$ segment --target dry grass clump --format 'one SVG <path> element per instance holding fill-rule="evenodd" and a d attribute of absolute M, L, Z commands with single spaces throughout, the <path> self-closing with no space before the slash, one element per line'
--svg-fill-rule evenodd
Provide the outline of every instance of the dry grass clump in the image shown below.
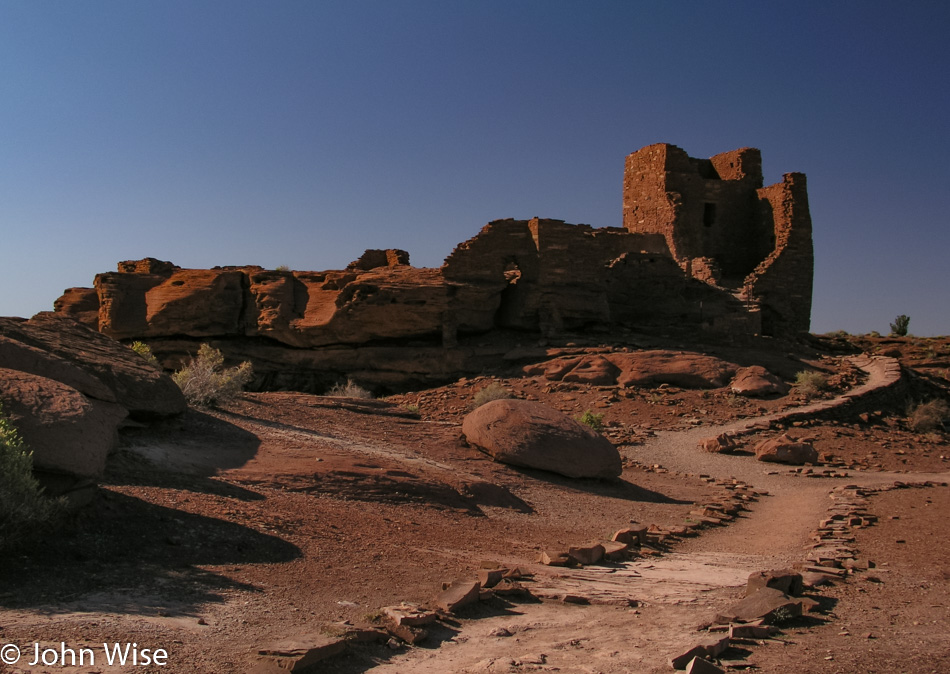
<path fill-rule="evenodd" d="M 912 405 L 908 414 L 908 424 L 912 430 L 918 433 L 930 433 L 942 429 L 945 421 L 950 417 L 950 406 L 945 400 L 935 399 L 928 402 Z"/>
<path fill-rule="evenodd" d="M 491 401 L 503 399 L 509 399 L 513 397 L 511 393 L 500 384 L 495 381 L 476 393 L 473 399 L 473 408 L 477 408 Z"/>
<path fill-rule="evenodd" d="M 371 399 L 374 397 L 372 392 L 356 383 L 352 379 L 348 379 L 346 384 L 336 383 L 325 395 L 332 397 L 345 397 L 352 398 Z"/>
<path fill-rule="evenodd" d="M 253 378 L 253 369 L 251 363 L 247 361 L 236 367 L 224 368 L 224 358 L 220 350 L 214 348 L 207 344 L 201 344 L 197 356 L 184 367 L 171 376 L 181 389 L 190 405 L 204 407 L 228 401 L 236 397 Z"/>

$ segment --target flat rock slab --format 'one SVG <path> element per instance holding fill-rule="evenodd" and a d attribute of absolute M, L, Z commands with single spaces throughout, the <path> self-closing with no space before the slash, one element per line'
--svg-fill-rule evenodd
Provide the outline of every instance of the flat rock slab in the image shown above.
<path fill-rule="evenodd" d="M 802 612 L 802 600 L 796 600 L 777 589 L 767 587 L 763 587 L 756 592 L 730 607 L 727 611 L 717 617 L 716 622 L 725 623 L 740 621 L 750 621 L 761 619 L 767 624 L 780 617 L 787 618 L 799 617 Z"/>
<path fill-rule="evenodd" d="M 481 587 L 477 580 L 456 580 L 451 584 L 436 597 L 435 602 L 438 607 L 447 612 L 451 613 L 478 601 Z"/>
<path fill-rule="evenodd" d="M 261 657 L 258 663 L 251 671 L 255 674 L 264 674 L 290 672 L 301 672 L 328 658 L 339 654 L 346 650 L 346 637 L 332 637 L 319 634 L 311 634 L 297 637 L 273 643 L 259 649 L 258 653 Z"/>

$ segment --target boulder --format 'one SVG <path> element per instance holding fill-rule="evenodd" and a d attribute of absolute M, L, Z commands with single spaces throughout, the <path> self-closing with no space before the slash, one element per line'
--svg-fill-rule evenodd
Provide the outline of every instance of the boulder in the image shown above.
<path fill-rule="evenodd" d="M 786 433 L 778 437 L 765 440 L 756 445 L 755 450 L 756 459 L 760 461 L 799 465 L 818 462 L 818 452 L 812 445 L 792 439 Z"/>
<path fill-rule="evenodd" d="M 0 367 L 30 373 L 58 381 L 78 391 L 91 399 L 118 404 L 125 408 L 133 418 L 146 419 L 170 417 L 182 412 L 188 407 L 181 391 L 171 378 L 124 345 L 64 315 L 44 311 L 29 320 L 0 318 Z"/>
<path fill-rule="evenodd" d="M 755 365 L 743 368 L 738 371 L 730 384 L 731 391 L 737 395 L 749 397 L 760 397 L 786 394 L 789 389 L 785 383 L 763 367 Z"/>
<path fill-rule="evenodd" d="M 66 384 L 41 376 L 9 369 L 0 369 L 0 397 L 5 412 L 33 453 L 34 468 L 39 471 L 70 475 L 82 478 L 97 478 L 104 469 L 107 456 L 116 445 L 118 424 L 126 415 L 126 409 L 115 403 L 92 399 Z"/>
<path fill-rule="evenodd" d="M 573 478 L 614 478 L 622 473 L 621 458 L 616 448 L 600 434 L 568 417 L 562 413 L 538 402 L 506 399 L 489 402 L 470 413 L 463 421 L 462 432 L 468 442 L 491 456 L 497 461 L 513 465 L 550 471 Z"/>
<path fill-rule="evenodd" d="M 726 434 L 720 434 L 720 435 L 702 440 L 699 444 L 700 448 L 709 453 L 728 453 L 734 451 L 738 445 L 732 437 Z"/>

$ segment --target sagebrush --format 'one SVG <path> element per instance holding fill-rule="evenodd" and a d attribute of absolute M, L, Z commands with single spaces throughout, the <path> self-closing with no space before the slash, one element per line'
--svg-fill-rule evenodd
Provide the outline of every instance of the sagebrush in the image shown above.
<path fill-rule="evenodd" d="M 491 401 L 503 399 L 509 399 L 513 397 L 511 393 L 500 384 L 495 381 L 476 393 L 473 399 L 473 406 L 477 408 Z"/>
<path fill-rule="evenodd" d="M 42 490 L 32 473 L 32 453 L 22 439 L 15 427 L 4 414 L 0 405 L 0 549 L 16 541 L 25 533 L 50 520 L 63 507 L 60 502 L 48 499 L 42 494 Z"/>
<path fill-rule="evenodd" d="M 945 421 L 950 418 L 950 406 L 944 399 L 934 399 L 928 402 L 911 405 L 908 411 L 908 424 L 913 431 L 920 433 L 928 433 L 943 429 Z"/>
<path fill-rule="evenodd" d="M 575 417 L 575 420 L 582 424 L 589 426 L 592 429 L 599 432 L 604 429 L 603 420 L 604 414 L 597 414 L 588 409 L 582 414 Z"/>
<path fill-rule="evenodd" d="M 130 349 L 147 361 L 147 362 L 156 367 L 160 367 L 159 361 L 156 358 L 148 344 L 140 341 L 135 341 L 130 344 Z"/>
<path fill-rule="evenodd" d="M 333 386 L 325 395 L 335 397 L 343 397 L 369 399 L 374 397 L 372 392 L 356 383 L 352 380 L 348 379 L 346 384 L 338 383 Z"/>
<path fill-rule="evenodd" d="M 201 344 L 197 355 L 184 367 L 172 375 L 174 381 L 181 389 L 189 404 L 200 407 L 226 402 L 236 397 L 253 378 L 253 367 L 247 360 L 236 367 L 224 368 L 224 358 L 220 350 L 214 348 L 207 344 Z"/>
<path fill-rule="evenodd" d="M 828 384 L 828 378 L 826 374 L 818 371 L 801 371 L 796 374 L 795 389 L 802 394 L 808 397 L 812 397 L 818 394 L 826 388 Z"/>

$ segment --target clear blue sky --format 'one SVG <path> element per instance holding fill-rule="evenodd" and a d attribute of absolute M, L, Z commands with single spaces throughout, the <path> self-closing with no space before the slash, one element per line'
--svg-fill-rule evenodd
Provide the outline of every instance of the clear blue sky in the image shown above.
<path fill-rule="evenodd" d="M 90 286 L 95 273 L 114 269 L 117 261 L 153 256 L 190 268 L 245 263 L 313 270 L 340 268 L 369 248 L 404 247 L 416 266 L 438 266 L 448 253 L 493 218 L 542 216 L 601 226 L 620 226 L 624 155 L 654 142 L 671 142 L 700 158 L 747 145 L 762 149 L 767 183 L 792 170 L 807 173 L 817 249 L 813 330 L 885 331 L 896 314 L 907 313 L 915 335 L 950 334 L 950 4 L 943 2 L 751 2 L 445 0 L 89 1 L 0 0 L 0 315 L 29 315 L 48 308 L 66 286 Z"/>

